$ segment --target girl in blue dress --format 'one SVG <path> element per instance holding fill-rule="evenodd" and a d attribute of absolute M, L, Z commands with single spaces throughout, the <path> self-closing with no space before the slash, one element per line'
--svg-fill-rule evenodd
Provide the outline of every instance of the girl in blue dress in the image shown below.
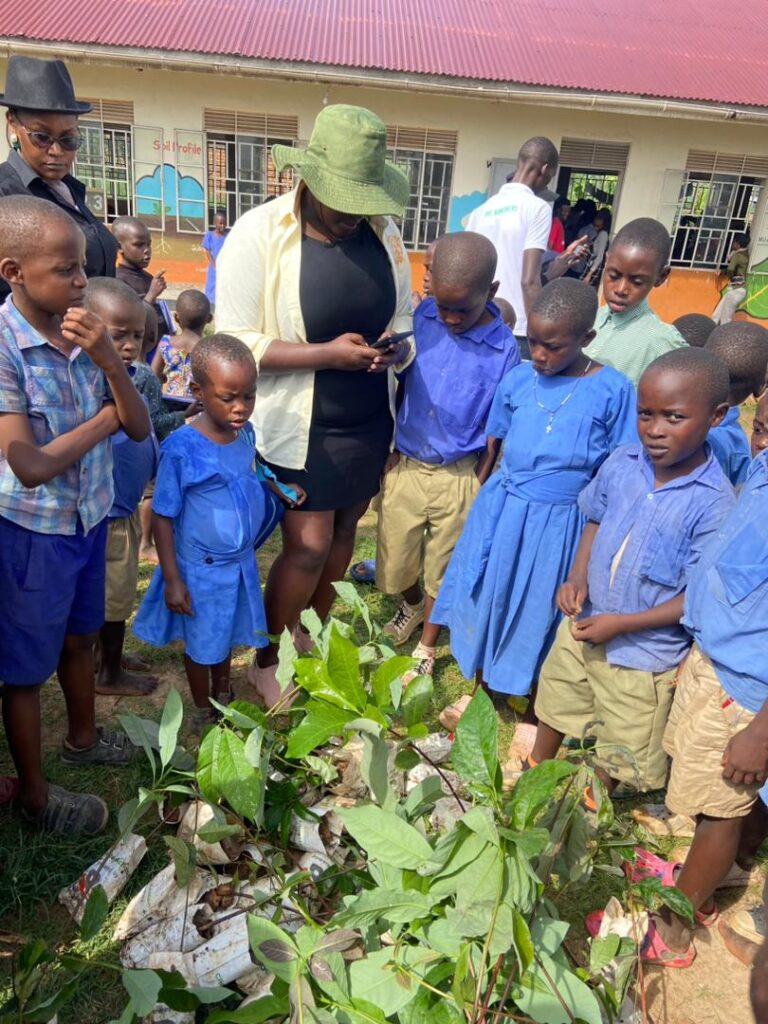
<path fill-rule="evenodd" d="M 223 210 L 216 210 L 213 221 L 213 229 L 205 232 L 201 245 L 206 254 L 207 264 L 207 271 L 205 287 L 205 294 L 211 304 L 215 305 L 216 281 L 216 263 L 227 236 L 226 215 Z"/>
<path fill-rule="evenodd" d="M 489 451 L 492 459 L 504 441 L 502 468 L 487 481 L 478 493 L 450 563 L 430 620 L 449 627 L 452 652 L 467 679 L 476 675 L 488 689 L 509 695 L 528 695 L 553 640 L 560 616 L 555 604 L 555 593 L 567 575 L 584 522 L 576 504 L 578 495 L 613 448 L 637 438 L 634 388 L 623 374 L 586 358 L 582 350 L 592 339 L 598 300 L 593 288 L 573 279 L 560 279 L 544 287 L 527 319 L 531 359 L 510 371 L 499 385 L 487 424 Z M 468 701 L 468 697 L 457 703 L 459 713 Z"/>
<path fill-rule="evenodd" d="M 257 373 L 253 355 L 240 340 L 220 333 L 201 340 L 192 353 L 192 391 L 204 410 L 192 423 L 175 431 L 163 443 L 152 506 L 154 535 L 160 562 L 132 627 L 139 638 L 159 647 L 176 640 L 183 641 L 185 669 L 196 710 L 194 725 L 200 729 L 211 718 L 209 695 L 224 704 L 230 699 L 230 664 L 232 646 L 262 647 L 269 643 L 255 548 L 264 539 L 265 523 L 275 524 L 270 496 L 276 485 L 265 485 L 255 459 L 255 435 L 248 421 L 254 407 Z M 287 504 L 301 504 L 304 494 L 280 495 Z"/>

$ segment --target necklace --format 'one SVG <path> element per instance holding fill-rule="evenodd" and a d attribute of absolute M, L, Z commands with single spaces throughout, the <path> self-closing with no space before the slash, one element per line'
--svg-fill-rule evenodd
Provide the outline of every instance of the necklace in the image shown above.
<path fill-rule="evenodd" d="M 534 399 L 539 408 L 550 415 L 544 432 L 548 434 L 553 431 L 553 423 L 555 415 L 569 402 L 582 379 L 587 375 L 593 364 L 591 358 L 584 371 L 577 379 L 573 387 L 554 410 L 545 405 L 539 400 L 538 393 L 538 374 L 534 370 L 533 389 Z"/>

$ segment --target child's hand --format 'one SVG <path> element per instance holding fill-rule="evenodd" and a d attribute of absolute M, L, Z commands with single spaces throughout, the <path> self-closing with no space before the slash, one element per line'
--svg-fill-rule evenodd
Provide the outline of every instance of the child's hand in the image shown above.
<path fill-rule="evenodd" d="M 148 290 L 145 296 L 145 301 L 151 304 L 155 302 L 158 297 L 167 289 L 167 283 L 164 276 L 167 271 L 164 269 L 159 271 L 153 277 Z"/>
<path fill-rule="evenodd" d="M 307 493 L 301 486 L 294 482 L 290 482 L 285 486 L 292 488 L 297 494 L 296 500 L 292 501 L 284 494 L 282 494 L 282 498 L 289 508 L 297 508 L 304 504 L 307 497 Z"/>
<path fill-rule="evenodd" d="M 614 638 L 622 632 L 620 615 L 604 614 L 573 621 L 571 625 L 572 634 L 575 640 L 596 644 L 603 644 Z"/>
<path fill-rule="evenodd" d="M 586 580 L 575 580 L 567 579 L 559 588 L 556 595 L 556 604 L 560 611 L 568 617 L 572 618 L 580 614 L 587 596 L 587 585 Z"/>
<path fill-rule="evenodd" d="M 72 307 L 65 312 L 61 325 L 62 335 L 71 343 L 79 346 L 87 353 L 94 363 L 106 372 L 113 370 L 117 364 L 122 365 L 122 361 L 117 352 L 102 320 L 92 312 L 82 307 Z"/>
<path fill-rule="evenodd" d="M 739 732 L 729 741 L 722 758 L 723 770 L 723 777 L 736 785 L 750 786 L 756 784 L 762 784 L 768 776 L 768 737 L 754 719 L 749 725 Z"/>
<path fill-rule="evenodd" d="M 410 342 L 407 340 L 402 340 L 389 347 L 375 350 L 377 354 L 370 368 L 370 372 L 384 372 L 392 366 L 398 365 L 405 359 L 410 349 Z"/>
<path fill-rule="evenodd" d="M 191 597 L 183 580 L 179 579 L 174 581 L 166 581 L 165 586 L 165 601 L 169 610 L 177 614 L 193 616 Z"/>

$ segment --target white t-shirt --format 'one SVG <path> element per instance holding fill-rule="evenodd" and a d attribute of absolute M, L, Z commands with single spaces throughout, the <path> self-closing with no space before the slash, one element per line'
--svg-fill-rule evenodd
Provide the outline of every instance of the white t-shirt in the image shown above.
<path fill-rule="evenodd" d="M 524 251 L 531 249 L 546 250 L 552 221 L 552 210 L 546 201 L 536 196 L 528 186 L 512 182 L 504 184 L 498 193 L 472 212 L 467 223 L 467 229 L 483 235 L 493 242 L 498 256 L 496 278 L 499 282 L 498 296 L 506 299 L 512 304 L 517 318 L 514 333 L 519 336 L 527 335 L 527 320 L 521 283 Z"/>

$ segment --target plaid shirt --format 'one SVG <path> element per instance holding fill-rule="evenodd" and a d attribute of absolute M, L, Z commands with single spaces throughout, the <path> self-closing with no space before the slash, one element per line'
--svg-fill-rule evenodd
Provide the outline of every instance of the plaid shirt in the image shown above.
<path fill-rule="evenodd" d="M 95 416 L 103 406 L 106 382 L 102 372 L 78 346 L 67 357 L 47 341 L 18 311 L 9 297 L 0 309 L 0 412 L 27 415 L 36 445 L 42 446 Z M 109 440 L 105 439 L 84 455 L 81 460 L 48 482 L 31 489 L 24 487 L 10 468 L 4 454 L 0 451 L 0 516 L 37 533 L 71 535 L 76 533 L 79 519 L 86 533 L 107 516 L 113 502 L 112 457 Z"/>

